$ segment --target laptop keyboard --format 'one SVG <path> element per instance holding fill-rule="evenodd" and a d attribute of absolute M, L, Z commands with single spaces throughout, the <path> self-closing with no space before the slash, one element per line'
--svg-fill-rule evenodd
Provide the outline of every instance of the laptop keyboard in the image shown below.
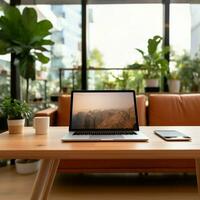
<path fill-rule="evenodd" d="M 76 132 L 72 135 L 136 135 L 138 134 L 133 131 L 121 131 L 123 132 L 117 131 L 111 131 L 113 132 L 109 131 L 110 132 L 106 131 L 86 131 L 88 132 L 84 131 L 80 131 Z"/>

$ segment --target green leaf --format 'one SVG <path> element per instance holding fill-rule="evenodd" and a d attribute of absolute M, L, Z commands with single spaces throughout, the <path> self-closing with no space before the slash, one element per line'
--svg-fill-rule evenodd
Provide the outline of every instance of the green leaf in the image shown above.
<path fill-rule="evenodd" d="M 36 9 L 30 8 L 26 8 L 28 7 L 24 8 L 22 15 L 23 22 L 25 27 L 31 27 L 29 28 L 34 29 L 36 24 L 37 24 L 37 14 L 35 10 Z"/>
<path fill-rule="evenodd" d="M 144 55 L 144 51 L 143 51 L 140 49 L 136 48 L 137 51 L 142 54 L 143 57 Z"/>
<path fill-rule="evenodd" d="M 43 47 L 37 46 L 35 47 L 34 48 L 34 49 L 39 50 L 45 52 L 45 51 L 48 52 L 49 50 Z"/>
<path fill-rule="evenodd" d="M 128 68 L 131 68 L 138 69 L 143 67 L 143 65 L 138 63 L 135 63 L 131 65 L 128 65 Z"/>
<path fill-rule="evenodd" d="M 3 55 L 11 52 L 10 50 L 9 52 L 9 47 L 10 47 L 9 43 L 5 42 L 1 40 L 0 41 L 0 54 Z"/>
<path fill-rule="evenodd" d="M 49 62 L 49 58 L 45 56 L 41 53 L 34 52 L 36 53 L 34 54 L 36 54 L 38 59 L 41 63 L 45 64 Z"/>
<path fill-rule="evenodd" d="M 53 27 L 52 23 L 48 20 L 43 20 L 39 22 L 38 22 L 36 26 L 34 31 L 34 35 L 36 38 L 35 42 L 36 41 L 38 41 L 43 38 L 51 34 L 49 31 L 52 27 L 53 29 Z"/>
<path fill-rule="evenodd" d="M 29 44 L 31 39 L 33 38 L 33 34 L 37 24 L 37 14 L 35 10 L 36 9 L 30 8 L 26 8 L 28 7 L 24 8 L 23 12 L 22 13 L 22 17 L 21 15 L 22 21 L 21 19 L 22 23 L 21 28 L 24 32 L 23 34 L 24 36 L 23 35 L 24 40 L 23 40 L 25 44 Z M 25 33 L 27 34 L 24 34 Z"/>
<path fill-rule="evenodd" d="M 148 51 L 149 55 L 153 56 L 157 50 L 158 46 L 162 40 L 162 37 L 158 36 L 154 36 L 153 39 L 149 39 L 148 42 Z"/>
<path fill-rule="evenodd" d="M 4 13 L 5 17 L 9 19 L 10 20 L 11 20 L 15 19 L 16 21 L 20 20 L 21 16 L 19 9 L 13 6 L 5 6 L 4 9 Z"/>
<path fill-rule="evenodd" d="M 36 47 L 46 45 L 53 45 L 54 43 L 54 42 L 50 40 L 46 40 L 44 39 L 42 40 L 41 40 L 37 42 L 36 42 L 33 44 L 35 48 Z"/>

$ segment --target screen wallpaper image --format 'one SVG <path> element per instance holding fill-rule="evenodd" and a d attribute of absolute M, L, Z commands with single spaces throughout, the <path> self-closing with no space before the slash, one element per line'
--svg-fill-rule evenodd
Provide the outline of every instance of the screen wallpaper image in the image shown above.
<path fill-rule="evenodd" d="M 94 92 L 83 93 L 74 93 L 73 99 L 72 118 L 72 122 L 71 127 L 73 130 L 86 129 L 132 129 L 135 127 L 136 123 L 135 109 L 134 104 L 133 93 L 129 92 L 125 93 L 124 92 L 112 93 L 101 92 L 93 93 Z"/>

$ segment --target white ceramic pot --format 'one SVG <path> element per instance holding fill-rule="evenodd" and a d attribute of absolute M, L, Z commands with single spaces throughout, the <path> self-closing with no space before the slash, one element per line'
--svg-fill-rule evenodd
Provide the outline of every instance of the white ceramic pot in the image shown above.
<path fill-rule="evenodd" d="M 17 173 L 22 174 L 30 174 L 34 173 L 38 171 L 40 166 L 40 160 L 30 160 L 16 159 L 15 162 L 16 169 Z"/>
<path fill-rule="evenodd" d="M 10 134 L 22 134 L 24 129 L 25 119 L 18 119 L 16 120 L 7 120 L 8 128 Z"/>
<path fill-rule="evenodd" d="M 179 93 L 180 92 L 180 88 L 181 84 L 180 85 L 180 80 L 168 80 L 169 92 L 172 93 Z"/>
<path fill-rule="evenodd" d="M 157 79 L 148 79 L 144 80 L 146 81 L 146 87 L 159 87 L 159 80 Z"/>

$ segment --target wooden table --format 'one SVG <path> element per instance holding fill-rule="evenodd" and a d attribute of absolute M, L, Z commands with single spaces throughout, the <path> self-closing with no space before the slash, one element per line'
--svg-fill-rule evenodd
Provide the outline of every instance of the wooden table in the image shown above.
<path fill-rule="evenodd" d="M 10 135 L 6 132 L 0 135 L 0 158 L 17 158 L 42 159 L 42 163 L 33 187 L 33 189 L 30 200 L 43 200 L 47 199 L 52 186 L 60 159 L 82 159 L 84 163 L 84 159 L 162 159 L 196 159 L 196 171 L 198 187 L 198 191 L 200 191 L 200 126 L 191 126 L 185 127 L 181 127 L 141 127 L 141 129 L 149 138 L 149 142 L 76 142 L 62 143 L 61 138 L 67 131 L 67 127 L 51 127 L 49 135 L 34 135 L 34 128 L 25 128 L 25 131 L 23 135 Z M 167 142 L 152 133 L 156 129 L 176 129 L 189 135 L 193 138 L 191 142 Z"/>

